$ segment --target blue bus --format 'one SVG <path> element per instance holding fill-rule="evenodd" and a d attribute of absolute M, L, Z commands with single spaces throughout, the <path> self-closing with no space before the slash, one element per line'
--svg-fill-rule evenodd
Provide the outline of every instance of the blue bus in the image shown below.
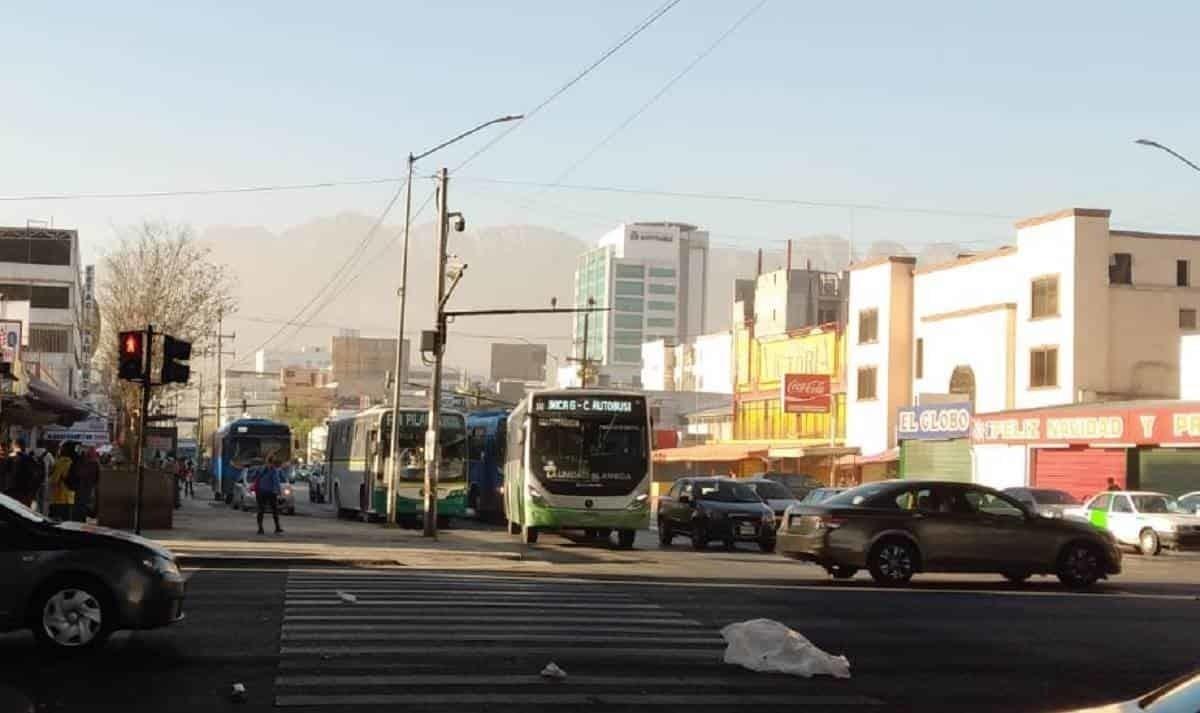
<path fill-rule="evenodd" d="M 287 424 L 260 418 L 242 418 L 228 423 L 213 433 L 211 447 L 212 482 L 215 498 L 222 499 L 227 503 L 232 502 L 235 484 L 245 468 L 263 464 L 269 456 L 276 455 L 284 464 L 291 460 L 292 432 Z"/>
<path fill-rule="evenodd" d="M 502 520 L 504 514 L 503 475 L 507 437 L 506 431 L 509 410 L 498 410 L 478 411 L 468 415 L 467 422 L 469 455 L 468 492 L 468 507 L 473 508 L 479 520 Z"/>

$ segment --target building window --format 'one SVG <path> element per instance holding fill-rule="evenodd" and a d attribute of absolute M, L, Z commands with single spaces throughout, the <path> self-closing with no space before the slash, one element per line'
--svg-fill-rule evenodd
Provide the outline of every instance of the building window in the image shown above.
<path fill-rule="evenodd" d="M 619 280 L 615 282 L 615 294 L 622 296 L 634 296 L 641 297 L 644 292 L 644 287 L 642 282 L 624 281 Z"/>
<path fill-rule="evenodd" d="M 648 301 L 647 306 L 650 311 L 664 311 L 675 312 L 675 303 L 671 302 L 657 301 Z"/>
<path fill-rule="evenodd" d="M 1057 387 L 1057 365 L 1058 347 L 1039 347 L 1031 350 L 1030 355 L 1030 388 Z"/>
<path fill-rule="evenodd" d="M 30 301 L 31 308 L 70 309 L 70 288 L 65 286 L 54 286 L 19 284 L 0 284 L 0 293 L 6 301 Z"/>
<path fill-rule="evenodd" d="M 640 315 L 620 314 L 613 315 L 613 324 L 615 328 L 622 329 L 631 329 L 640 330 L 642 327 L 642 318 Z"/>
<path fill-rule="evenodd" d="M 915 378 L 919 379 L 923 378 L 923 338 L 917 338 L 915 346 Z"/>
<path fill-rule="evenodd" d="M 28 351 L 39 353 L 70 353 L 70 335 L 68 330 L 56 328 L 32 326 L 30 329 Z"/>
<path fill-rule="evenodd" d="M 1176 261 L 1177 270 L 1176 279 L 1177 286 L 1184 287 L 1190 286 L 1190 265 L 1188 260 L 1184 259 L 1181 259 Z"/>
<path fill-rule="evenodd" d="M 839 321 L 838 317 L 839 311 L 836 307 L 823 307 L 818 309 L 818 324 L 828 324 L 835 323 Z"/>
<path fill-rule="evenodd" d="M 870 309 L 859 311 L 859 328 L 858 343 L 862 344 L 869 343 L 873 343 L 878 341 L 878 309 Z"/>
<path fill-rule="evenodd" d="M 646 323 L 647 327 L 658 327 L 673 328 L 675 325 L 675 320 L 672 318 L 647 318 Z"/>
<path fill-rule="evenodd" d="M 1197 329 L 1197 309 L 1179 309 L 1179 317 L 1178 322 L 1181 329 Z"/>
<path fill-rule="evenodd" d="M 1115 284 L 1132 285 L 1132 255 L 1129 253 L 1113 253 L 1110 258 L 1109 267 L 1109 278 L 1110 284 Z"/>
<path fill-rule="evenodd" d="M 1035 278 L 1032 282 L 1031 317 L 1032 319 L 1058 316 L 1058 276 Z"/>
<path fill-rule="evenodd" d="M 640 313 L 643 311 L 643 301 L 639 299 L 621 298 L 614 298 L 614 306 L 617 311 Z"/>
<path fill-rule="evenodd" d="M 820 274 L 819 293 L 822 296 L 837 296 L 839 284 L 839 276 L 835 274 L 825 273 Z"/>
<path fill-rule="evenodd" d="M 617 344 L 628 345 L 640 345 L 644 339 L 641 331 L 614 331 L 613 341 Z"/>
<path fill-rule="evenodd" d="M 664 295 L 674 295 L 676 290 L 673 285 L 657 284 L 651 283 L 649 286 L 649 291 L 651 294 Z"/>
<path fill-rule="evenodd" d="M 876 367 L 866 367 L 858 369 L 857 376 L 857 399 L 861 401 L 866 400 L 873 400 L 877 398 L 876 391 L 876 379 L 877 371 Z"/>
<path fill-rule="evenodd" d="M 6 236 L 0 240 L 0 262 L 51 265 L 71 265 L 71 239 L 10 237 Z"/>
<path fill-rule="evenodd" d="M 674 268 L 661 268 L 651 267 L 649 270 L 650 277 L 655 278 L 676 278 L 676 272 Z"/>
<path fill-rule="evenodd" d="M 613 361 L 625 363 L 641 363 L 641 354 L 640 350 L 634 349 L 613 349 Z"/>
<path fill-rule="evenodd" d="M 638 280 L 642 280 L 644 275 L 644 268 L 640 265 L 616 264 L 616 276 L 618 279 L 625 278 L 630 278 Z"/>

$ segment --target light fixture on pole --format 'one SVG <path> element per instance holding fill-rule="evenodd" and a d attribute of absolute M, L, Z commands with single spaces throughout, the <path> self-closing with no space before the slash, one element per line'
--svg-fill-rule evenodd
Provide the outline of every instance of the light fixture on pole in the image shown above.
<path fill-rule="evenodd" d="M 415 162 L 427 157 L 436 152 L 487 127 L 497 124 L 520 120 L 524 115 L 506 115 L 483 123 L 448 140 L 418 155 L 409 154 L 407 158 L 407 174 L 401 274 L 401 284 L 399 290 L 399 307 L 396 354 L 393 372 L 392 397 L 392 413 L 387 464 L 387 521 L 389 525 L 396 525 L 396 509 L 395 496 L 398 474 L 398 429 L 395 422 L 403 383 L 407 377 L 407 361 L 404 354 L 404 342 L 411 219 L 413 170 Z"/>
<path fill-rule="evenodd" d="M 1144 139 L 1137 139 L 1134 143 L 1140 145 L 1158 149 L 1166 152 L 1200 173 L 1200 166 L 1190 160 L 1172 149 L 1162 144 L 1152 140 Z"/>

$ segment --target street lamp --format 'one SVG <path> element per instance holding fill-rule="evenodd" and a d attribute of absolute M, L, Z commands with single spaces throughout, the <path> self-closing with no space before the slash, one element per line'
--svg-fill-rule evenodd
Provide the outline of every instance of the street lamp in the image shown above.
<path fill-rule="evenodd" d="M 505 115 L 483 123 L 417 155 L 409 154 L 407 160 L 406 198 L 402 260 L 401 285 L 399 289 L 399 308 L 396 357 L 393 373 L 392 408 L 392 420 L 388 466 L 388 476 L 387 523 L 394 526 L 396 522 L 395 494 L 398 471 L 398 434 L 397 419 L 402 381 L 406 376 L 406 365 L 403 360 L 404 335 L 406 310 L 411 214 L 413 169 L 416 162 L 485 128 L 496 124 L 510 122 L 522 119 L 524 115 Z"/>
<path fill-rule="evenodd" d="M 1190 160 L 1172 149 L 1162 144 L 1152 140 L 1144 139 L 1137 139 L 1135 143 L 1141 145 L 1158 149 L 1166 152 L 1184 163 L 1196 171 L 1200 171 L 1200 166 Z"/>

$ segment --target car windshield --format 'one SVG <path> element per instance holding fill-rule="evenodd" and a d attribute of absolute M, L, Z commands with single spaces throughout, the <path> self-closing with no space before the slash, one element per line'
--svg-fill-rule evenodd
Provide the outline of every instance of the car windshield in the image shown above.
<path fill-rule="evenodd" d="M 1152 514 L 1165 514 L 1173 511 L 1170 500 L 1167 496 L 1154 494 L 1143 494 L 1141 495 L 1132 495 L 1131 498 L 1138 513 Z"/>
<path fill-rule="evenodd" d="M 695 484 L 696 499 L 723 502 L 742 502 L 749 503 L 762 501 L 761 497 L 756 493 L 754 488 L 744 483 L 737 483 L 729 481 L 700 481 Z"/>
<path fill-rule="evenodd" d="M 1060 490 L 1046 489 L 1038 489 L 1030 491 L 1036 504 L 1045 505 L 1076 505 L 1080 502 L 1068 493 Z"/>
<path fill-rule="evenodd" d="M 858 506 L 870 504 L 878 498 L 897 489 L 895 483 L 876 483 L 856 487 L 841 492 L 822 501 L 822 505 L 841 506 L 849 505 Z"/>
<path fill-rule="evenodd" d="M 794 499 L 792 492 L 781 484 L 771 481 L 756 481 L 750 484 L 762 499 Z"/>
<path fill-rule="evenodd" d="M 0 507 L 21 517 L 32 522 L 47 522 L 47 519 L 24 504 L 6 495 L 0 494 Z"/>

